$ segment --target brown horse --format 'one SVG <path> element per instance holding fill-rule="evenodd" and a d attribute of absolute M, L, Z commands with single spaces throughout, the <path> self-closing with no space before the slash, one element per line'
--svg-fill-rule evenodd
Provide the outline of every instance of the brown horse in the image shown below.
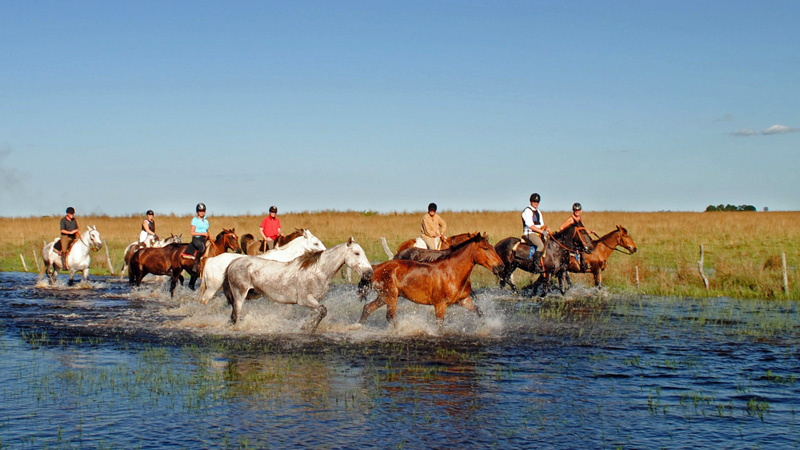
<path fill-rule="evenodd" d="M 183 284 L 182 271 L 186 270 L 190 275 L 189 287 L 193 290 L 199 275 L 195 270 L 203 264 L 196 265 L 194 260 L 185 259 L 180 256 L 186 249 L 189 244 L 171 244 L 160 248 L 142 248 L 135 252 L 131 258 L 129 266 L 129 283 L 134 286 L 140 286 L 143 276 L 150 274 L 171 276 L 170 293 L 173 297 L 175 287 L 179 281 Z M 224 229 L 214 240 L 207 243 L 203 258 L 212 257 L 230 250 L 241 253 L 241 249 L 234 229 L 228 230 Z M 202 273 L 202 267 L 200 267 L 200 273 Z"/>
<path fill-rule="evenodd" d="M 542 257 L 543 276 L 536 280 L 533 286 L 534 293 L 542 284 L 546 287 L 551 275 L 556 275 L 558 279 L 560 292 L 564 293 L 568 284 L 567 276 L 570 254 L 579 251 L 591 253 L 593 249 L 592 241 L 582 222 L 577 222 L 564 229 L 552 234 L 545 244 L 544 256 Z M 542 273 L 534 270 L 534 262 L 530 257 L 530 246 L 514 236 L 502 240 L 495 245 L 495 249 L 505 265 L 505 269 L 500 275 L 500 285 L 501 289 L 507 283 L 515 294 L 517 289 L 511 280 L 511 276 L 515 269 L 519 268 L 532 273 Z M 547 294 L 545 289 L 542 295 Z"/>
<path fill-rule="evenodd" d="M 445 250 L 454 245 L 456 245 L 470 239 L 470 237 L 475 236 L 468 233 L 463 233 L 456 235 L 449 237 L 451 238 L 446 237 L 442 238 L 439 250 Z M 413 248 L 418 238 L 416 238 L 405 241 L 399 245 L 396 254 L 401 252 L 406 249 Z"/>
<path fill-rule="evenodd" d="M 254 256 L 267 251 L 266 242 L 263 240 L 256 240 L 252 234 L 248 233 L 241 237 L 241 247 L 244 254 Z M 275 244 L 276 248 L 282 246 L 303 235 L 304 229 L 295 229 L 295 231 L 286 236 L 282 235 L 278 237 Z"/>
<path fill-rule="evenodd" d="M 636 244 L 623 226 L 617 225 L 617 228 L 596 240 L 592 241 L 594 245 L 594 251 L 590 254 L 583 254 L 576 258 L 574 256 L 570 258 L 569 272 L 578 273 L 589 273 L 593 274 L 595 287 L 600 287 L 602 282 L 602 272 L 607 266 L 608 259 L 615 250 L 625 254 L 634 254 L 637 250 Z M 582 255 L 584 263 L 583 271 L 579 263 L 579 260 Z M 616 247 L 621 247 L 627 250 L 628 253 L 623 252 Z"/>
<path fill-rule="evenodd" d="M 416 303 L 434 306 L 437 324 L 442 330 L 446 308 L 453 304 L 457 304 L 482 316 L 481 312 L 471 299 L 472 290 L 470 280 L 471 273 L 475 265 L 479 264 L 499 275 L 503 269 L 502 261 L 486 238 L 485 234 L 480 236 L 448 257 L 430 263 L 407 260 L 390 260 L 375 266 L 372 278 L 372 286 L 378 293 L 377 298 L 364 306 L 359 322 L 363 324 L 371 313 L 383 305 L 387 306 L 386 319 L 394 324 L 398 295 Z"/>

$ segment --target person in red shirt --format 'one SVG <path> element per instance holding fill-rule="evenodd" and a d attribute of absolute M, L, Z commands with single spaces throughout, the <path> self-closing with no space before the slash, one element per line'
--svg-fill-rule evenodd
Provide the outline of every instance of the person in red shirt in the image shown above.
<path fill-rule="evenodd" d="M 273 249 L 278 238 L 282 236 L 280 220 L 277 217 L 277 207 L 272 205 L 269 209 L 269 215 L 263 219 L 260 225 L 259 230 L 260 233 L 265 242 L 267 250 Z"/>

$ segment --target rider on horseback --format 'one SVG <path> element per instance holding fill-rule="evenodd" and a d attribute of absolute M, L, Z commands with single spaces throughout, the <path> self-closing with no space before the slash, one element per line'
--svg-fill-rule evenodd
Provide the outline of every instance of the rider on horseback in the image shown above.
<path fill-rule="evenodd" d="M 196 274 L 200 258 L 205 250 L 205 241 L 211 237 L 208 231 L 210 225 L 208 220 L 205 219 L 206 207 L 204 203 L 199 203 L 196 207 L 197 216 L 192 219 L 191 224 L 191 232 L 192 240 L 187 247 L 184 254 L 180 255 L 184 258 L 195 260 L 194 270 Z"/>
<path fill-rule="evenodd" d="M 79 232 L 77 221 L 74 216 L 75 212 L 74 207 L 68 207 L 66 210 L 66 216 L 61 219 L 60 224 L 60 238 L 61 250 L 62 266 L 63 270 L 68 270 L 67 263 L 67 258 L 70 247 L 74 242 Z"/>
<path fill-rule="evenodd" d="M 542 254 L 545 246 L 544 241 L 550 229 L 544 223 L 541 213 L 538 209 L 540 196 L 537 192 L 530 195 L 530 206 L 526 207 L 521 214 L 523 223 L 522 240 L 531 246 L 531 251 L 530 256 L 534 263 L 534 272 L 542 272 Z"/>
<path fill-rule="evenodd" d="M 446 224 L 444 220 L 436 213 L 437 209 L 437 205 L 431 202 L 428 206 L 428 213 L 424 215 L 421 226 L 421 238 L 425 243 L 428 249 L 438 250 L 442 240 L 445 236 Z"/>
<path fill-rule="evenodd" d="M 139 247 L 151 247 L 154 241 L 158 240 L 158 237 L 155 233 L 155 228 L 154 213 L 151 209 L 146 212 L 147 219 L 143 220 L 142 227 L 139 238 Z"/>
<path fill-rule="evenodd" d="M 559 232 L 574 224 L 582 227 L 582 218 L 581 220 L 582 206 L 579 202 L 575 202 L 572 207 L 572 215 L 564 221 L 560 227 Z M 573 254 L 580 267 L 582 272 L 587 272 L 589 268 L 585 261 L 585 255 L 581 252 L 577 252 Z M 596 235 L 595 231 L 588 230 L 588 232 Z"/>

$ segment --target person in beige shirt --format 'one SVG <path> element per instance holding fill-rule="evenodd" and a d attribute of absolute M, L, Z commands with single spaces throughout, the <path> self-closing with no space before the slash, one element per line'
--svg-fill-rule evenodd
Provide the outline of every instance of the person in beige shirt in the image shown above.
<path fill-rule="evenodd" d="M 421 237 L 429 249 L 433 249 L 438 250 L 442 239 L 445 235 L 446 227 L 445 221 L 436 213 L 437 209 L 437 205 L 434 203 L 430 203 L 428 207 L 428 213 L 424 215 L 421 226 Z"/>

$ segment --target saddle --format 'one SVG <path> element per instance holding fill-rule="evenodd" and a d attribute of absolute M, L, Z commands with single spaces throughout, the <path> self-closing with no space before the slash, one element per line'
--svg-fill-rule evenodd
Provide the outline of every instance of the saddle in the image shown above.
<path fill-rule="evenodd" d="M 60 254 L 62 252 L 62 248 L 61 241 L 62 240 L 58 239 L 53 246 L 53 250 Z M 74 246 L 76 240 L 73 240 L 67 250 L 68 253 L 70 251 L 72 246 Z"/>

